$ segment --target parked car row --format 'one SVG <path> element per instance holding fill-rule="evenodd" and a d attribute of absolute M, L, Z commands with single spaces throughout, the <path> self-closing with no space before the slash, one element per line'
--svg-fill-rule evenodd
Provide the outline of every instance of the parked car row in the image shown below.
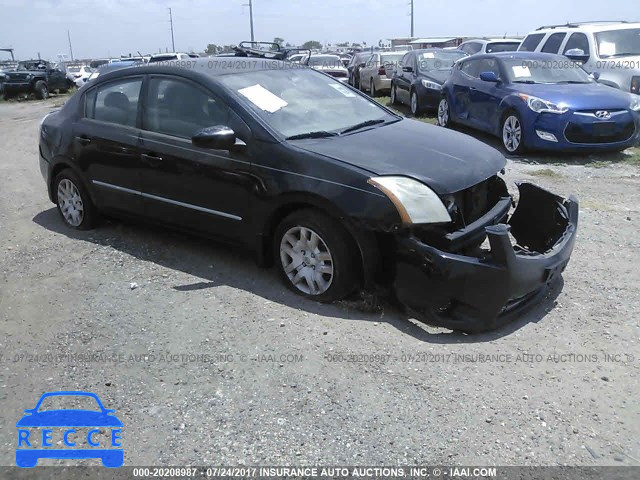
<path fill-rule="evenodd" d="M 72 80 L 68 77 L 64 65 L 60 64 L 51 63 L 46 60 L 37 60 L 19 61 L 15 70 L 3 72 L 3 96 L 5 100 L 20 94 L 32 94 L 39 99 L 44 99 L 48 98 L 50 92 L 56 90 L 63 93 L 69 90 L 74 84 Z"/>

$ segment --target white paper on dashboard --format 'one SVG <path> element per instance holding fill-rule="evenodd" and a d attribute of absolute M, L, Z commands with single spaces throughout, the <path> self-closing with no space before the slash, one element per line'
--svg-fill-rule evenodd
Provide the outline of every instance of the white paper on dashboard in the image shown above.
<path fill-rule="evenodd" d="M 610 56 L 615 55 L 616 51 L 616 44 L 611 42 L 601 42 L 599 45 L 599 52 L 600 56 Z"/>
<path fill-rule="evenodd" d="M 531 73 L 528 66 L 524 65 L 515 65 L 511 67 L 514 74 L 517 78 L 527 77 L 531 77 Z"/>
<path fill-rule="evenodd" d="M 255 105 L 259 108 L 270 113 L 273 113 L 288 105 L 286 101 L 266 89 L 259 84 L 255 85 L 238 90 L 238 92 L 244 96 Z"/>

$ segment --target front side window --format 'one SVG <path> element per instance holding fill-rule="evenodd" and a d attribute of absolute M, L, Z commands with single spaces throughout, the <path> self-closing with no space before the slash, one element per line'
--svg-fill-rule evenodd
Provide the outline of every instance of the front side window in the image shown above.
<path fill-rule="evenodd" d="M 138 101 L 142 84 L 142 78 L 128 79 L 116 81 L 97 87 L 88 92 L 85 98 L 85 116 L 92 119 L 115 124 L 133 127 L 136 125 Z"/>
<path fill-rule="evenodd" d="M 564 48 L 563 53 L 566 54 L 569 50 L 578 49 L 582 50 L 585 55 L 589 56 L 590 54 L 589 42 L 587 37 L 584 33 L 576 32 L 571 35 Z"/>
<path fill-rule="evenodd" d="M 479 77 L 479 70 L 480 62 L 477 60 L 471 60 L 463 63 L 461 67 L 461 71 L 467 76 L 476 78 Z"/>
<path fill-rule="evenodd" d="M 152 77 L 149 82 L 147 99 L 143 115 L 143 129 L 155 132 L 189 139 L 202 129 L 218 125 L 229 125 L 229 107 L 221 101 L 194 84 L 184 81 L 170 78 Z"/>
<path fill-rule="evenodd" d="M 261 70 L 225 75 L 220 75 L 219 81 L 252 110 L 259 118 L 284 137 L 289 137 L 317 132 L 338 132 L 349 127 L 368 121 L 388 121 L 397 119 L 375 102 L 363 97 L 338 81 L 307 68 L 288 68 L 273 70 Z"/>

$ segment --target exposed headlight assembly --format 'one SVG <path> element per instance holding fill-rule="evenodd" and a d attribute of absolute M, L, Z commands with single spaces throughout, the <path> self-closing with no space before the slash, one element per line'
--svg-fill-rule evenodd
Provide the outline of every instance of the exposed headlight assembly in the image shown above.
<path fill-rule="evenodd" d="M 442 90 L 442 86 L 439 84 L 428 80 L 422 79 L 421 82 L 424 87 L 428 89 L 438 90 Z"/>
<path fill-rule="evenodd" d="M 372 177 L 367 182 L 381 190 L 395 206 L 404 224 L 437 223 L 450 222 L 451 218 L 443 203 L 434 191 L 422 183 L 411 178 L 400 176 L 386 176 L 382 177 Z"/>
<path fill-rule="evenodd" d="M 640 111 L 640 95 L 638 95 L 633 94 L 629 96 L 632 98 L 631 99 L 629 108 L 635 111 Z"/>
<path fill-rule="evenodd" d="M 561 104 L 555 104 L 551 102 L 532 96 L 525 94 L 519 94 L 519 97 L 526 102 L 529 108 L 533 111 L 537 113 L 544 113 L 542 112 L 560 114 L 564 113 L 568 111 L 568 106 Z"/>

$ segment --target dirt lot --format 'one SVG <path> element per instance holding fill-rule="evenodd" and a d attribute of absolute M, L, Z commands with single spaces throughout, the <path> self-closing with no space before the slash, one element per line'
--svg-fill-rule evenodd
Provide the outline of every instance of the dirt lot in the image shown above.
<path fill-rule="evenodd" d="M 86 390 L 95 392 L 124 423 L 125 465 L 178 464 L 319 464 L 640 465 L 639 341 L 640 279 L 640 168 L 635 155 L 567 159 L 563 156 L 509 160 L 508 179 L 531 179 L 562 194 L 576 193 L 582 202 L 579 238 L 562 287 L 519 321 L 491 334 L 468 336 L 414 322 L 389 305 L 374 313 L 365 313 L 349 304 L 323 305 L 300 299 L 280 285 L 274 272 L 257 268 L 246 253 L 206 241 L 135 224 L 107 222 L 94 231 L 78 233 L 65 228 L 48 198 L 38 167 L 38 122 L 60 100 L 0 103 L 0 464 L 13 465 L 17 434 L 15 424 L 26 408 L 32 408 L 42 393 L 55 390 Z M 73 355 L 103 353 L 103 357 L 85 359 Z"/>

